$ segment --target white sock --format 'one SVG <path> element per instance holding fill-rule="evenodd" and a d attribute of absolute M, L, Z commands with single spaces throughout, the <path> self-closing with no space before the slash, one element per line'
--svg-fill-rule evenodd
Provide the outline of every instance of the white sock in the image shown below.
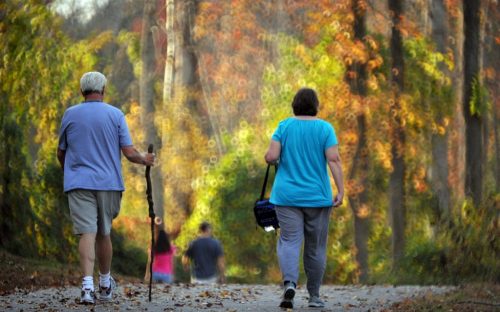
<path fill-rule="evenodd" d="M 89 289 L 93 291 L 94 289 L 93 277 L 91 276 L 84 276 L 82 280 L 82 289 Z"/>
<path fill-rule="evenodd" d="M 102 287 L 106 288 L 110 286 L 110 272 L 109 272 L 106 274 L 99 273 L 99 285 Z"/>

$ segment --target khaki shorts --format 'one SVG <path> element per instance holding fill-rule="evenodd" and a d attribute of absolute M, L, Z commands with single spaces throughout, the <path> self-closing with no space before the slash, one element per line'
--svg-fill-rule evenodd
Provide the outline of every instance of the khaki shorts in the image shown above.
<path fill-rule="evenodd" d="M 68 192 L 69 205 L 71 218 L 73 222 L 73 230 L 74 234 L 94 233 L 98 233 L 102 235 L 110 235 L 112 220 L 117 217 L 120 210 L 120 206 L 122 191 L 101 191 L 77 189 Z"/>

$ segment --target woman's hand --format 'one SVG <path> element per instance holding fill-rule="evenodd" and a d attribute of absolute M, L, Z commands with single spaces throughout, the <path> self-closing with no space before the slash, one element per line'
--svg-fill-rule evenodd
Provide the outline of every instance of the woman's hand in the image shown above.
<path fill-rule="evenodd" d="M 337 207 L 342 205 L 343 201 L 343 197 L 344 197 L 343 193 L 338 193 L 335 197 L 333 203 L 333 207 Z"/>

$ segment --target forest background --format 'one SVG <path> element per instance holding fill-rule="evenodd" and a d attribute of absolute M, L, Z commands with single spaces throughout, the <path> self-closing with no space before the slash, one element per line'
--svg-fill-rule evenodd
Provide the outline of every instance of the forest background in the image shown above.
<path fill-rule="evenodd" d="M 181 255 L 203 219 L 211 222 L 225 249 L 228 281 L 244 283 L 279 282 L 280 276 L 275 250 L 276 236 L 256 228 L 252 208 L 259 194 L 266 167 L 263 157 L 278 121 L 292 115 L 290 103 L 296 91 L 305 85 L 316 89 L 320 99 L 320 117 L 332 123 L 337 131 L 346 182 L 346 202 L 332 214 L 329 238 L 326 283 L 456 283 L 464 281 L 499 281 L 500 144 L 499 131 L 499 1 L 417 0 L 413 1 L 323 0 L 230 1 L 174 0 L 117 0 L 89 1 L 87 6 L 78 6 L 79 1 L 8 0 L 0 2 L 0 247 L 14 254 L 77 263 L 77 239 L 73 234 L 66 197 L 62 191 L 62 173 L 55 156 L 60 122 L 65 109 L 80 102 L 79 80 L 84 71 L 99 70 L 107 76 L 106 101 L 120 108 L 125 114 L 136 146 L 144 151 L 149 143 L 155 144 L 158 164 L 152 171 L 155 206 Z M 120 216 L 114 221 L 114 270 L 139 277 L 144 273 L 150 236 L 143 168 L 123 161 L 125 188 Z M 187 282 L 187 277 L 177 261 L 176 279 Z"/>

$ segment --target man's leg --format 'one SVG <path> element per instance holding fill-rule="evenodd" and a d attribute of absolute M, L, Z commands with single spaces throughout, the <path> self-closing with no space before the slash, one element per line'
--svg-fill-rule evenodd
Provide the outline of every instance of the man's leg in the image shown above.
<path fill-rule="evenodd" d="M 112 259 L 112 253 L 113 253 L 111 240 L 110 235 L 106 235 L 98 234 L 96 238 L 96 249 L 97 257 L 99 265 L 99 271 L 102 275 L 110 272 L 111 265 Z"/>
<path fill-rule="evenodd" d="M 93 276 L 94 265 L 95 257 L 95 251 L 96 233 L 85 233 L 80 236 L 79 244 L 80 266 L 84 277 Z"/>
<path fill-rule="evenodd" d="M 68 193 L 68 198 L 71 218 L 73 222 L 73 229 L 74 233 L 80 236 L 78 249 L 80 258 L 80 265 L 83 276 L 82 283 L 82 290 L 85 290 L 81 298 L 82 302 L 87 303 L 93 303 L 93 293 L 94 289 L 93 278 L 93 273 L 95 257 L 95 246 L 97 227 L 97 204 L 95 196 L 95 192 L 87 190 L 73 190 Z"/>
<path fill-rule="evenodd" d="M 304 210 L 304 235 L 305 239 L 304 250 L 304 267 L 307 277 L 307 288 L 311 297 L 319 297 L 319 290 L 323 277 L 326 264 L 326 249 L 331 208 L 308 208 Z"/>
<path fill-rule="evenodd" d="M 95 249 L 96 233 L 85 233 L 80 236 L 79 246 L 80 264 L 83 275 L 82 282 L 82 288 L 81 292 L 80 303 L 85 304 L 94 304 L 95 302 L 93 274 L 95 257 Z"/>
<path fill-rule="evenodd" d="M 110 300 L 112 297 L 112 291 L 115 286 L 110 272 L 113 252 L 110 234 L 113 219 L 117 216 L 120 210 L 121 192 L 113 191 L 97 191 L 98 215 L 98 230 L 96 246 L 97 256 L 99 263 L 99 271 L 100 299 L 105 300 Z"/>

